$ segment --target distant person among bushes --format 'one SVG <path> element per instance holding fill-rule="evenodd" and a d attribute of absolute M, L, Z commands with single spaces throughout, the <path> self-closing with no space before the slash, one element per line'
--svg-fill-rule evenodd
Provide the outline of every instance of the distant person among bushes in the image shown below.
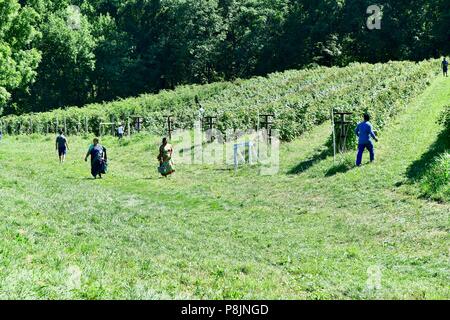
<path fill-rule="evenodd" d="M 378 140 L 373 130 L 373 128 L 370 122 L 370 115 L 365 113 L 364 118 L 364 122 L 360 123 L 357 127 L 355 132 L 359 139 L 358 146 L 358 151 L 356 163 L 357 166 L 361 166 L 362 162 L 363 154 L 366 148 L 369 150 L 370 156 L 370 161 L 373 162 L 375 161 L 375 155 L 373 141 L 372 143 L 371 138 L 378 142 Z"/>
<path fill-rule="evenodd" d="M 59 134 L 56 139 L 56 149 L 58 153 L 59 157 L 59 160 L 61 164 L 64 163 L 66 156 L 68 148 L 68 143 L 67 139 L 64 135 L 64 131 L 63 130 L 59 130 Z"/>
<path fill-rule="evenodd" d="M 444 56 L 443 62 L 442 60 L 442 65 L 443 73 L 445 77 L 448 77 L 448 66 L 449 64 L 446 58 Z"/>
<path fill-rule="evenodd" d="M 173 152 L 173 148 L 171 144 L 169 144 L 167 138 L 163 138 L 162 144 L 159 149 L 159 154 L 157 158 L 160 164 L 158 170 L 161 175 L 165 177 L 169 176 L 175 172 L 174 165 L 172 159 Z"/>
<path fill-rule="evenodd" d="M 119 140 L 122 140 L 124 135 L 124 128 L 123 124 L 120 124 L 120 125 L 117 130 L 117 132 Z"/>
<path fill-rule="evenodd" d="M 102 174 L 106 174 L 107 170 L 107 152 L 106 148 L 99 144 L 99 139 L 95 138 L 90 146 L 85 158 L 85 161 L 87 161 L 89 156 L 91 157 L 91 173 L 94 178 L 97 179 L 97 175 L 102 180 Z"/>

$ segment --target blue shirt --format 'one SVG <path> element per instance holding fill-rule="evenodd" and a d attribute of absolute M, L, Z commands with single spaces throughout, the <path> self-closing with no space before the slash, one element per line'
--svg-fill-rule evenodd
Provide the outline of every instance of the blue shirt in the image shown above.
<path fill-rule="evenodd" d="M 367 144 L 371 142 L 370 138 L 376 139 L 376 136 L 374 132 L 373 133 L 373 128 L 370 122 L 363 122 L 359 124 L 358 125 L 355 131 L 356 134 L 359 138 L 359 144 Z"/>

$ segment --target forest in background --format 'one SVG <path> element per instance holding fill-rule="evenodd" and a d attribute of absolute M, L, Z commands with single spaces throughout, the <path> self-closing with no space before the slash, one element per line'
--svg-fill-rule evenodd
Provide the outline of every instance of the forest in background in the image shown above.
<path fill-rule="evenodd" d="M 450 53 L 450 0 L 392 0 L 388 1 L 346 0 L 93 0 L 80 1 L 58 0 L 0 0 L 0 115 L 47 111 L 67 106 L 77 106 L 174 88 L 180 84 L 204 83 L 250 77 L 290 69 L 300 69 L 312 65 L 343 66 L 355 61 L 374 63 L 392 60 L 410 60 L 417 61 Z M 383 11 L 381 30 L 369 30 L 366 25 L 368 6 L 377 4 Z"/>

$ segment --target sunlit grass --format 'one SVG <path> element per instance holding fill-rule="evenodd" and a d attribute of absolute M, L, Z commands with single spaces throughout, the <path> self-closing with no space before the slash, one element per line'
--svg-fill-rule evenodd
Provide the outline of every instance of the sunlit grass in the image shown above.
<path fill-rule="evenodd" d="M 109 148 L 110 172 L 102 182 L 90 179 L 88 164 L 82 161 L 91 138 L 71 137 L 67 163 L 59 166 L 52 137 L 31 136 L 9 137 L 0 142 L 0 298 L 155 299 L 184 298 L 238 299 L 242 298 L 281 299 L 439 298 L 448 300 L 448 246 L 449 204 L 432 202 L 420 199 L 420 186 L 408 183 L 408 169 L 425 154 L 438 137 L 440 129 L 435 120 L 450 97 L 449 82 L 439 79 L 384 131 L 377 147 L 377 163 L 359 168 L 350 166 L 355 156 L 351 153 L 339 158 L 336 165 L 323 149 L 330 133 L 329 125 L 320 126 L 294 142 L 282 145 L 280 174 L 270 177 L 259 176 L 257 168 L 242 168 L 236 173 L 227 166 L 198 166 L 178 165 L 176 175 L 167 179 L 158 177 L 155 161 L 159 138 L 143 135 L 134 137 L 121 145 L 113 138 L 105 138 L 103 144 Z M 381 270 L 381 289 L 370 289 L 366 283 L 373 267 Z"/>

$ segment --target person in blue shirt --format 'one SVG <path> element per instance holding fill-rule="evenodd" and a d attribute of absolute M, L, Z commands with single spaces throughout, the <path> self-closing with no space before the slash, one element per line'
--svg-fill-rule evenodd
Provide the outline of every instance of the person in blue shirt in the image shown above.
<path fill-rule="evenodd" d="M 370 161 L 373 162 L 375 161 L 375 155 L 373 142 L 371 140 L 372 137 L 378 143 L 378 139 L 375 134 L 372 126 L 370 122 L 370 115 L 365 113 L 364 118 L 364 122 L 360 123 L 357 127 L 355 131 L 356 135 L 357 135 L 359 140 L 358 145 L 358 153 L 356 163 L 357 166 L 361 166 L 362 162 L 363 152 L 364 154 L 365 149 L 368 149 L 370 156 Z"/>

